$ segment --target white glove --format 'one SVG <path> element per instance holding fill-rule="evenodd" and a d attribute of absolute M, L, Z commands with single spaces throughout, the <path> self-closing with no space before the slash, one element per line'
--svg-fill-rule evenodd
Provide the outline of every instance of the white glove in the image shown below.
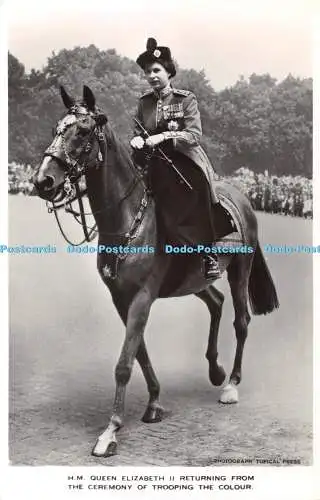
<path fill-rule="evenodd" d="M 143 148 L 145 143 L 144 139 L 140 136 L 135 136 L 130 142 L 131 147 L 135 149 L 141 149 Z"/>

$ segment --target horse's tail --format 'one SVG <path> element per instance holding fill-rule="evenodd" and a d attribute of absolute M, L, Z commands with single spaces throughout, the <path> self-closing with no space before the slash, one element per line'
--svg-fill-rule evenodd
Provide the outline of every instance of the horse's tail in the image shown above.
<path fill-rule="evenodd" d="M 258 315 L 270 313 L 275 309 L 279 307 L 279 303 L 276 289 L 258 240 L 252 264 L 251 273 L 249 279 L 249 285 L 248 289 L 249 293 L 249 300 L 253 315 Z"/>

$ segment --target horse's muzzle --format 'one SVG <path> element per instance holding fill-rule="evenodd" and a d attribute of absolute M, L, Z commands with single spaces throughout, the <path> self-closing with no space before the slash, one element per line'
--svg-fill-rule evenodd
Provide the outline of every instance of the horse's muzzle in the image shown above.
<path fill-rule="evenodd" d="M 57 194 L 57 189 L 55 186 L 55 180 L 53 176 L 49 175 L 46 175 L 41 177 L 37 176 L 33 179 L 33 183 L 37 194 L 40 197 L 47 200 L 53 200 Z"/>

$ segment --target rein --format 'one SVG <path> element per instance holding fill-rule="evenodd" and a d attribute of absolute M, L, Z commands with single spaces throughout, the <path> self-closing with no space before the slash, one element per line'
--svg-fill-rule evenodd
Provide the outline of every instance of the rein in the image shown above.
<path fill-rule="evenodd" d="M 86 216 L 94 216 L 97 214 L 103 213 L 115 205 L 108 204 L 103 208 L 99 210 L 91 212 L 84 212 L 82 197 L 87 194 L 87 189 L 81 192 L 78 181 L 76 181 L 75 186 L 76 194 L 70 199 L 65 200 L 58 204 L 54 202 L 46 202 L 48 213 L 53 213 L 60 231 L 64 239 L 70 244 L 74 246 L 80 246 L 84 243 L 93 241 L 98 233 L 96 223 L 93 227 L 89 227 L 87 223 Z M 71 242 L 64 231 L 58 215 L 58 211 L 63 209 L 74 217 L 75 221 L 82 226 L 84 234 L 84 239 L 77 243 Z M 119 207 L 130 195 L 140 180 L 138 177 L 130 186 L 118 203 Z M 124 231 L 120 233 L 106 232 L 102 234 L 112 236 L 125 237 L 128 235 L 128 231 Z M 78 211 L 73 208 L 71 204 L 78 200 L 79 207 Z M 141 207 L 139 207 L 137 216 L 139 214 Z M 141 203 L 142 203 L 146 196 L 144 196 Z"/>
<path fill-rule="evenodd" d="M 75 246 L 80 246 L 84 243 L 93 241 L 97 235 L 98 231 L 96 229 L 98 224 L 95 224 L 93 228 L 88 228 L 88 227 L 84 211 L 82 197 L 80 193 L 79 183 L 77 181 L 75 185 L 76 187 L 77 197 L 79 205 L 79 215 L 81 218 L 81 222 L 77 218 L 77 213 L 71 207 L 71 203 L 76 200 L 74 199 L 68 203 L 70 203 L 70 207 L 68 210 L 66 204 L 62 206 L 57 207 L 53 204 L 52 208 L 47 205 L 49 214 L 53 212 L 59 229 L 63 237 L 70 245 Z M 71 241 L 67 236 L 62 227 L 62 225 L 58 215 L 58 210 L 64 207 L 66 212 L 67 213 L 71 213 L 74 217 L 77 222 L 81 225 L 84 233 L 84 239 L 77 243 Z"/>

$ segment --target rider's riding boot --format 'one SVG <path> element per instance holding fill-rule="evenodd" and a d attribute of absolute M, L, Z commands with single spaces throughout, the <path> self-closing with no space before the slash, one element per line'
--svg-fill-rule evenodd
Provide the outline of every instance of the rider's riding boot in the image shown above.
<path fill-rule="evenodd" d="M 205 255 L 204 258 L 204 269 L 205 279 L 207 280 L 218 279 L 222 277 L 221 274 L 219 266 L 218 259 L 216 255 L 212 256 L 213 255 Z"/>

